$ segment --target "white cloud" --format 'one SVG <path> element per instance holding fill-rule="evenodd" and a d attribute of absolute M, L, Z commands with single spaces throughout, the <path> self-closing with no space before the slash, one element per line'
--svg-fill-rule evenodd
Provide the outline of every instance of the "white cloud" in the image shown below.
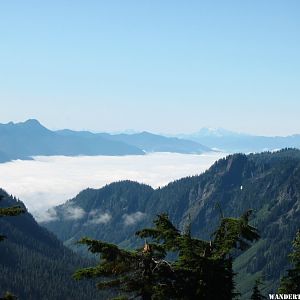
<path fill-rule="evenodd" d="M 92 210 L 89 214 L 89 219 L 86 224 L 86 225 L 93 224 L 104 224 L 108 223 L 111 219 L 112 218 L 111 214 L 107 212 L 103 213 L 99 210 Z"/>
<path fill-rule="evenodd" d="M 77 206 L 75 206 L 71 204 L 72 205 L 66 205 L 63 209 L 63 218 L 67 220 L 76 220 L 80 219 L 84 217 L 86 213 L 81 207 Z"/>
<path fill-rule="evenodd" d="M 226 155 L 223 153 L 211 153 L 200 155 L 191 155 L 171 153 L 155 153 L 151 154 L 134 156 L 90 156 L 68 157 L 61 156 L 37 157 L 31 161 L 21 161 L 21 160 L 0 164 L 0 187 L 5 189 L 8 193 L 19 197 L 25 204 L 31 213 L 36 215 L 42 211 L 46 211 L 49 207 L 61 204 L 74 197 L 82 190 L 88 187 L 95 188 L 99 188 L 111 182 L 127 179 L 136 181 L 148 184 L 154 187 L 162 186 L 176 179 L 186 176 L 198 174 L 202 172 L 208 168 L 218 159 Z"/>
<path fill-rule="evenodd" d="M 46 223 L 58 220 L 59 219 L 56 210 L 53 208 L 51 208 L 46 211 L 42 211 L 37 213 L 35 216 L 37 222 L 42 223 Z"/>
<path fill-rule="evenodd" d="M 139 211 L 131 214 L 125 214 L 123 215 L 124 223 L 127 226 L 133 225 L 139 222 L 145 218 L 146 214 Z"/>

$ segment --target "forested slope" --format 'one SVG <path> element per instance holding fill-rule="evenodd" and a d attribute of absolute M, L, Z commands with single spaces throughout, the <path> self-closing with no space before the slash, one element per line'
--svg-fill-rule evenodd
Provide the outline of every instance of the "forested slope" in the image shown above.
<path fill-rule="evenodd" d="M 73 272 L 80 266 L 85 266 L 91 262 L 81 258 L 62 245 L 62 244 L 54 235 L 38 225 L 30 214 L 26 212 L 25 214 L 13 217 L 4 217 L 0 218 L 0 233 L 7 237 L 4 241 L 0 242 L 0 295 L 3 295 L 7 290 L 18 296 L 18 299 L 25 300 L 59 300 L 63 299 L 78 300 L 103 299 L 97 292 L 92 282 L 76 282 L 72 277 Z M 1 207 L 6 207 L 16 205 L 24 206 L 21 202 L 9 196 L 1 189 L 0 194 L 5 197 L 0 202 Z"/>
<path fill-rule="evenodd" d="M 167 212 L 174 223 L 182 229 L 188 221 L 192 223 L 192 234 L 204 238 L 208 238 L 218 225 L 221 216 L 238 216 L 247 209 L 254 209 L 254 216 L 252 223 L 259 228 L 261 235 L 261 240 L 236 260 L 235 264 L 236 270 L 242 275 L 237 277 L 241 293 L 246 296 L 257 277 L 262 277 L 266 281 L 265 291 L 275 290 L 279 280 L 288 266 L 287 256 L 290 250 L 291 243 L 300 225 L 300 150 L 287 149 L 277 152 L 246 155 L 240 154 L 232 155 L 215 163 L 210 169 L 201 175 L 182 179 L 169 184 L 165 187 L 154 190 L 149 187 L 128 181 L 115 183 L 98 190 L 87 190 L 80 193 L 77 197 L 51 211 L 54 217 L 52 221 L 44 224 L 48 228 L 69 244 L 83 236 L 106 240 L 127 246 L 132 246 L 136 241 L 133 237 L 135 231 L 149 225 L 157 213 Z M 70 207 L 82 210 L 82 214 L 76 219 L 67 218 Z"/>

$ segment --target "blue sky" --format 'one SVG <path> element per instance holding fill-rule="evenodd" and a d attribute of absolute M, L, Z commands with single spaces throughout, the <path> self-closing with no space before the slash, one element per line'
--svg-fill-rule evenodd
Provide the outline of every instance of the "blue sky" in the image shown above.
<path fill-rule="evenodd" d="M 55 129 L 60 128 L 87 129 L 98 131 L 117 131 L 126 129 L 145 130 L 156 132 L 193 132 L 205 126 L 220 127 L 252 133 L 270 135 L 274 134 L 283 135 L 300 132 L 299 114 L 300 110 L 300 1 L 255 0 L 251 1 L 179 1 L 173 0 L 129 1 L 78 1 L 31 1 L 0 1 L 0 123 L 36 118 L 48 127 Z"/>

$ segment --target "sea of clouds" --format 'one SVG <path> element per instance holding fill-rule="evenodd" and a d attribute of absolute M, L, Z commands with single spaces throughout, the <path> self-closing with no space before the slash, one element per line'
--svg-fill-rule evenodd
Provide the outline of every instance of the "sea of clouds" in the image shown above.
<path fill-rule="evenodd" d="M 10 194 L 14 195 L 24 202 L 30 212 L 37 216 L 51 207 L 63 203 L 67 200 L 72 198 L 82 190 L 88 188 L 99 188 L 111 182 L 128 179 L 148 184 L 155 188 L 166 184 L 174 180 L 187 176 L 199 174 L 206 170 L 217 160 L 227 155 L 226 154 L 213 152 L 199 155 L 168 153 L 155 153 L 142 156 L 82 156 L 76 157 L 54 156 L 44 157 L 46 156 L 34 157 L 34 160 L 26 161 L 18 160 L 2 164 L 0 164 L 0 187 L 4 189 Z M 92 218 L 91 222 L 107 222 L 110 218 L 109 214 L 97 214 L 95 211 L 95 217 Z M 72 207 L 66 213 L 66 218 L 71 218 L 81 216 L 84 212 Z M 124 216 L 124 223 L 129 225 L 138 219 L 143 217 L 141 214 Z"/>

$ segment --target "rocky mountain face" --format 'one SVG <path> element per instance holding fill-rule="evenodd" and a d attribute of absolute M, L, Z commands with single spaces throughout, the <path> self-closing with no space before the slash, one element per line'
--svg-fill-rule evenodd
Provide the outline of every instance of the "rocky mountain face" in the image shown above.
<path fill-rule="evenodd" d="M 238 154 L 232 155 L 218 161 L 207 171 L 201 175 L 181 179 L 161 188 L 155 190 L 148 186 L 128 181 L 114 183 L 97 190 L 89 189 L 82 192 L 73 199 L 49 211 L 49 221 L 42 224 L 53 232 L 69 246 L 74 247 L 74 242 L 84 236 L 114 242 L 126 247 L 132 247 L 140 242 L 134 236 L 135 231 L 146 226 L 150 226 L 153 219 L 158 213 L 167 212 L 172 220 L 178 227 L 183 228 L 191 222 L 193 235 L 207 239 L 219 224 L 221 216 L 238 216 L 248 209 L 254 209 L 253 224 L 258 227 L 261 234 L 261 239 L 247 251 L 235 259 L 235 268 L 238 273 L 237 279 L 240 292 L 247 298 L 256 278 L 261 277 L 265 280 L 264 292 L 276 290 L 279 280 L 288 266 L 287 256 L 290 250 L 291 243 L 300 225 L 300 150 L 286 149 L 273 153 L 268 152 L 248 155 Z"/>

